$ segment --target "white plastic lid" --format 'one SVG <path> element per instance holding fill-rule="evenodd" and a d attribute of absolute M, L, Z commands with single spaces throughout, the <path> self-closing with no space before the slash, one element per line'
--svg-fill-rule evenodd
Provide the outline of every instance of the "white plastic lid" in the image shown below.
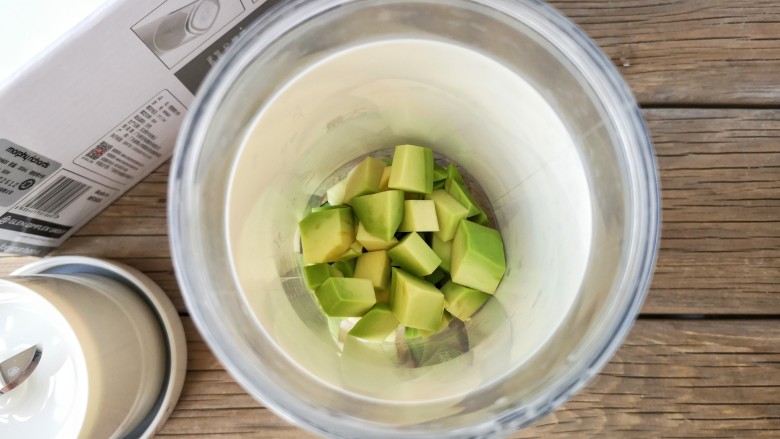
<path fill-rule="evenodd" d="M 36 293 L 12 282 L 0 279 L 0 362 L 36 344 L 45 345 L 45 350 L 37 367 L 29 377 L 17 387 L 0 397 L 0 429 L 3 437 L 35 438 L 56 437 L 77 437 L 87 412 L 87 368 L 83 352 L 72 327 L 55 306 Z"/>
<path fill-rule="evenodd" d="M 140 271 L 125 265 L 111 261 L 81 256 L 57 256 L 41 259 L 13 272 L 11 276 L 25 276 L 41 274 L 76 275 L 83 273 L 102 275 L 121 282 L 142 296 L 155 311 L 163 329 L 167 354 L 166 376 L 162 390 L 156 403 L 146 418 L 126 436 L 142 439 L 150 439 L 160 429 L 174 409 L 182 390 L 186 374 L 187 356 L 187 347 L 185 333 L 177 312 L 170 300 L 162 289 Z M 90 416 L 86 392 L 74 386 L 71 391 L 79 395 L 73 401 L 74 407 L 80 407 L 81 412 L 66 412 L 67 408 L 62 408 L 55 413 L 62 418 L 73 417 L 74 426 L 64 421 L 61 430 L 56 430 L 52 427 L 40 434 L 21 432 L 19 437 L 29 438 L 68 437 L 77 437 L 81 431 L 86 417 Z M 5 311 L 4 298 L 9 297 L 9 312 L 19 307 L 15 303 L 12 307 L 10 298 L 18 301 L 17 296 L 5 295 L 4 283 L 0 283 L 0 334 L 4 334 L 3 316 Z M 86 361 L 83 355 L 75 359 L 76 383 L 86 382 Z M 63 391 L 50 393 L 56 405 L 68 403 L 67 387 L 63 383 Z M 76 332 L 70 330 L 67 335 L 68 343 L 77 345 Z M 30 377 L 28 381 L 36 374 L 43 365 L 48 351 L 44 347 L 44 352 L 39 365 Z M 25 328 L 19 327 L 19 338 L 24 343 L 32 337 L 24 333 Z M 67 325 L 63 316 L 59 315 L 62 320 L 53 327 L 55 331 L 66 329 L 60 323 Z M 50 314 L 40 314 L 43 316 L 60 313 L 48 302 Z M 0 416 L 0 432 L 6 433 L 2 416 Z M 45 424 L 48 418 L 42 416 L 34 422 Z M 20 349 L 39 343 L 44 344 L 39 341 L 32 341 Z M 5 354 L 0 340 L 0 356 Z M 21 389 L 24 383 L 9 394 Z M 36 316 L 25 315 L 25 319 Z M 6 434 L 0 434 L 0 438 L 4 438 Z M 10 437 L 17 437 L 14 432 Z M 77 399 L 83 396 L 84 401 Z M 0 414 L 4 413 L 0 406 Z"/>

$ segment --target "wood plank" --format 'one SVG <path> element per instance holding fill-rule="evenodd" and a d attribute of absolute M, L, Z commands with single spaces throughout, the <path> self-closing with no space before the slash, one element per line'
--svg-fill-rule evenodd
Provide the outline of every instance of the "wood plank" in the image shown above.
<path fill-rule="evenodd" d="M 531 427 L 515 434 L 514 438 L 580 437 L 646 437 L 650 438 L 777 437 L 780 433 L 780 327 L 777 320 L 663 320 L 643 319 L 637 322 L 624 345 L 600 375 L 560 409 L 540 420 Z M 160 437 L 201 435 L 218 438 L 310 437 L 307 433 L 289 426 L 250 397 L 232 380 L 209 351 L 189 318 L 184 318 L 189 347 L 188 376 L 184 393 L 171 419 L 161 431 Z"/>
<path fill-rule="evenodd" d="M 780 67 L 780 4 L 775 0 L 732 1 L 728 0 L 669 0 L 659 1 L 637 0 L 551 0 L 552 4 L 581 27 L 602 49 L 626 79 L 640 102 L 647 105 L 743 105 L 748 104 L 777 105 L 780 101 L 780 89 L 777 85 L 776 73 Z"/>
<path fill-rule="evenodd" d="M 780 141 L 780 110 L 724 110 L 658 109 L 645 112 L 655 145 L 661 177 L 663 205 L 663 225 L 661 247 L 654 279 L 643 311 L 649 313 L 735 313 L 780 314 Z"/>

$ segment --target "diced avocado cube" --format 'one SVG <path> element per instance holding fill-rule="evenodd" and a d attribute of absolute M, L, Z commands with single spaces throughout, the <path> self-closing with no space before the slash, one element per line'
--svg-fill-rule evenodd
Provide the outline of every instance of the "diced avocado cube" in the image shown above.
<path fill-rule="evenodd" d="M 444 307 L 444 296 L 434 285 L 398 268 L 392 268 L 390 306 L 394 314 L 401 324 L 408 327 L 432 331 L 438 328 L 440 324 Z"/>
<path fill-rule="evenodd" d="M 434 233 L 440 239 L 445 242 L 453 239 L 456 231 L 461 220 L 467 218 L 468 214 L 468 209 L 463 206 L 454 198 L 450 194 L 443 190 L 436 190 L 426 197 L 426 199 L 434 201 L 436 213 L 439 224 L 439 231 Z"/>
<path fill-rule="evenodd" d="M 450 281 L 441 288 L 445 298 L 445 309 L 450 313 L 462 321 L 468 321 L 475 312 L 491 297 L 489 294 Z"/>
<path fill-rule="evenodd" d="M 502 238 L 498 231 L 463 219 L 457 229 L 452 248 L 451 277 L 455 283 L 492 294 L 494 293 L 506 270 L 506 265 Z"/>
<path fill-rule="evenodd" d="M 461 184 L 465 186 L 465 179 L 463 178 L 456 165 L 451 162 L 446 169 L 447 174 L 447 178 Z"/>
<path fill-rule="evenodd" d="M 489 219 L 487 215 L 483 210 L 479 214 L 469 219 L 472 221 L 476 223 L 484 226 L 489 227 Z"/>
<path fill-rule="evenodd" d="M 357 251 L 350 247 L 346 252 L 339 257 L 337 261 L 345 261 L 357 258 L 361 253 Z"/>
<path fill-rule="evenodd" d="M 390 259 L 386 251 L 377 251 L 365 253 L 358 257 L 354 273 L 354 278 L 361 278 L 370 280 L 375 289 L 388 289 L 390 285 Z"/>
<path fill-rule="evenodd" d="M 332 262 L 336 260 L 347 251 L 355 240 L 355 228 L 351 209 L 347 208 L 331 209 L 311 213 L 299 222 L 299 226 L 303 255 L 305 263 L 311 263 Z"/>
<path fill-rule="evenodd" d="M 330 277 L 316 290 L 315 294 L 325 314 L 332 317 L 358 317 L 362 316 L 372 308 L 376 302 L 374 291 L 370 281 L 365 279 L 344 278 Z"/>
<path fill-rule="evenodd" d="M 337 269 L 326 263 L 320 263 L 312 265 L 304 266 L 303 269 L 305 282 L 310 289 L 315 290 L 326 280 L 331 277 L 343 277 L 343 274 Z"/>
<path fill-rule="evenodd" d="M 365 340 L 378 341 L 383 341 L 398 327 L 399 323 L 387 304 L 380 304 L 378 303 L 362 317 L 348 333 L 351 336 L 357 337 Z"/>
<path fill-rule="evenodd" d="M 333 267 L 342 273 L 344 277 L 354 277 L 354 273 L 356 265 L 357 257 L 352 257 L 354 258 L 349 258 L 340 260 L 333 263 L 332 266 Z"/>
<path fill-rule="evenodd" d="M 441 181 L 446 179 L 448 175 L 447 169 L 443 167 L 437 163 L 434 163 L 434 178 L 433 176 L 434 183 L 438 181 Z"/>
<path fill-rule="evenodd" d="M 392 260 L 405 270 L 417 276 L 425 276 L 430 274 L 440 265 L 441 260 L 416 231 L 407 235 L 395 246 L 388 250 L 388 254 Z"/>
<path fill-rule="evenodd" d="M 429 194 L 432 190 L 433 180 L 433 172 L 434 166 L 432 150 L 428 148 L 412 145 L 400 145 L 395 148 L 390 177 L 388 185 L 389 189 L 398 189 L 410 192 Z"/>
<path fill-rule="evenodd" d="M 425 280 L 435 285 L 437 285 L 443 280 L 448 277 L 447 273 L 442 270 L 441 267 L 437 267 L 431 274 L 424 277 Z"/>
<path fill-rule="evenodd" d="M 340 181 L 327 190 L 327 199 L 329 204 L 334 206 L 343 204 L 345 199 L 346 179 Z"/>
<path fill-rule="evenodd" d="M 386 250 L 393 247 L 398 243 L 398 239 L 393 236 L 389 241 L 383 240 L 376 236 L 369 233 L 361 223 L 359 223 L 356 236 L 356 240 L 362 244 L 365 249 L 369 251 Z"/>
<path fill-rule="evenodd" d="M 468 209 L 468 217 L 475 216 L 482 212 L 482 210 L 468 191 L 465 185 L 450 177 L 445 180 L 445 190 L 457 200 L 462 205 Z"/>
<path fill-rule="evenodd" d="M 388 187 L 390 176 L 392 170 L 392 166 L 386 166 L 383 171 L 383 173 L 380 182 L 380 191 L 385 191 L 389 189 Z"/>
<path fill-rule="evenodd" d="M 338 259 L 338 261 L 343 261 L 356 258 L 361 255 L 363 250 L 363 246 L 357 241 L 355 241 L 345 253 L 341 255 Z"/>
<path fill-rule="evenodd" d="M 433 251 L 437 254 L 441 260 L 440 268 L 444 271 L 448 273 L 451 271 L 451 267 L 452 241 L 443 241 L 435 234 L 433 234 L 431 246 Z"/>
<path fill-rule="evenodd" d="M 403 218 L 398 230 L 401 232 L 428 232 L 439 231 L 439 226 L 434 202 L 430 200 L 405 200 L 404 205 Z"/>
<path fill-rule="evenodd" d="M 450 322 L 452 321 L 453 317 L 445 308 L 445 310 L 442 315 L 442 318 L 439 326 L 436 330 L 430 331 L 422 330 L 418 330 L 418 334 L 423 338 L 427 338 L 431 336 L 440 332 L 448 327 Z M 445 306 L 446 308 L 446 300 L 445 302 Z"/>
<path fill-rule="evenodd" d="M 389 190 L 383 192 L 355 197 L 351 201 L 360 223 L 369 233 L 384 241 L 390 241 L 396 232 L 403 218 L 403 192 L 398 190 Z"/>
<path fill-rule="evenodd" d="M 351 172 L 346 180 L 346 184 L 344 198 L 344 203 L 350 203 L 353 197 L 379 192 L 381 188 L 381 180 L 383 172 L 386 167 L 385 163 L 375 158 L 369 156 L 359 163 Z"/>

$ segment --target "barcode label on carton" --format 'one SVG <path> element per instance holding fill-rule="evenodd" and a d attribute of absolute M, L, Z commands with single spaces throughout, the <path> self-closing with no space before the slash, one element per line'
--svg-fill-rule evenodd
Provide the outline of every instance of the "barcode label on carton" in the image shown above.
<path fill-rule="evenodd" d="M 10 212 L 22 215 L 31 218 L 55 222 L 60 225 L 70 227 L 79 226 L 87 214 L 100 209 L 115 197 L 118 191 L 117 189 L 108 187 L 85 177 L 66 170 L 61 170 L 44 183 L 38 190 L 21 200 Z"/>
<path fill-rule="evenodd" d="M 77 181 L 61 174 L 51 185 L 21 206 L 24 209 L 29 209 L 46 216 L 57 216 L 64 209 L 76 201 L 92 187 L 82 182 Z"/>

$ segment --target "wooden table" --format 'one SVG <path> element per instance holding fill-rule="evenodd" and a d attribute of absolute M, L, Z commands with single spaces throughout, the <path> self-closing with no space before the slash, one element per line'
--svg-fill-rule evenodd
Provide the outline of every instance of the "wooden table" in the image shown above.
<path fill-rule="evenodd" d="M 685 438 L 780 437 L 780 1 L 742 0 L 590 0 L 557 0 L 552 3 L 593 37 L 623 73 L 643 107 L 655 144 L 663 186 L 663 237 L 655 277 L 642 314 L 621 349 L 598 377 L 564 406 L 513 437 L 616 437 Z M 168 292 L 181 313 L 189 339 L 188 378 L 177 408 L 158 436 L 226 438 L 286 438 L 311 436 L 276 417 L 246 394 L 222 368 L 201 339 L 187 315 L 173 273 L 167 241 L 165 210 L 168 165 L 164 165 L 98 216 L 55 253 L 109 257 L 129 264 L 147 273 Z M 2 274 L 29 262 L 32 258 L 2 257 Z"/>

